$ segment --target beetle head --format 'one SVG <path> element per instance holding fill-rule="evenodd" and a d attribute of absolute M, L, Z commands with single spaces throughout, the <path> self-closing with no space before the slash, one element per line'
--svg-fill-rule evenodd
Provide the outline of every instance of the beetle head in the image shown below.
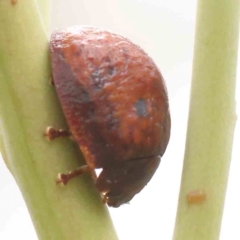
<path fill-rule="evenodd" d="M 127 161 L 111 166 L 104 168 L 97 179 L 96 184 L 98 190 L 103 194 L 104 200 L 109 206 L 114 207 L 118 207 L 123 204 L 129 202 L 134 196 L 136 194 L 141 191 L 144 187 L 150 180 L 155 172 L 160 162 L 160 157 L 158 156 L 146 158 Z"/>

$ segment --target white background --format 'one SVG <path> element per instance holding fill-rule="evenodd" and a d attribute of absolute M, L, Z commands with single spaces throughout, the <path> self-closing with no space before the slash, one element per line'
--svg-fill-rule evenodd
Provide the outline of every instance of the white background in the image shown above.
<path fill-rule="evenodd" d="M 141 240 L 155 240 L 159 239 L 168 240 L 172 239 L 181 176 L 187 120 L 193 50 L 196 4 L 197 0 L 100 0 L 52 0 L 51 18 L 51 31 L 59 27 L 75 25 L 94 25 L 109 29 L 122 34 L 141 46 L 155 61 L 161 70 L 166 82 L 169 94 L 172 122 L 172 127 L 170 143 L 157 172 L 147 187 L 129 203 L 117 209 L 110 209 L 116 229 L 121 240 L 130 240 L 134 239 Z M 37 238 L 24 202 L 16 184 L 0 158 L 0 240 L 24 239 L 36 240 Z M 230 240 L 240 239 L 239 223 L 240 209 L 240 173 L 239 153 L 240 131 L 240 126 L 237 122 L 227 195 L 221 234 L 221 240 Z M 240 103 L 240 86 L 238 83 L 236 96 L 236 100 Z M 236 111 L 239 112 L 239 104 Z"/>

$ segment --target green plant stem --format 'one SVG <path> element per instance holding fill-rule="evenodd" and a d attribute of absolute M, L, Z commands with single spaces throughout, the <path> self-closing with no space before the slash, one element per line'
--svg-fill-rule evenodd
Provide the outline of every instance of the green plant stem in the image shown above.
<path fill-rule="evenodd" d="M 46 127 L 51 125 L 57 128 L 67 128 L 66 124 L 53 87 L 48 83 L 51 76 L 49 58 L 49 45 L 46 33 L 48 28 L 41 18 L 45 18 L 48 1 L 41 1 L 45 11 L 40 11 L 36 0 L 24 0 L 18 1 L 14 4 L 10 1 L 0 1 L 0 118 L 0 129 L 2 133 L 1 144 L 4 149 L 4 158 L 20 189 L 25 200 L 39 238 L 43 240 L 64 240 L 68 239 L 75 240 L 117 240 L 116 235 L 106 207 L 102 203 L 101 198 L 95 188 L 90 176 L 85 176 L 72 180 L 67 187 L 60 187 L 55 184 L 56 177 L 59 172 L 65 172 L 73 169 L 83 164 L 83 159 L 77 145 L 68 139 L 60 139 L 50 142 L 43 137 L 43 133 Z"/>
<path fill-rule="evenodd" d="M 236 119 L 235 108 L 235 83 L 238 47 L 239 15 L 239 0 L 198 0 L 194 57 L 189 119 L 185 155 L 177 216 L 173 240 L 218 240 L 219 236 L 229 169 L 234 129 Z M 185 198 L 191 190 L 200 190 L 205 192 L 207 198 L 202 203 L 188 204 Z"/>
<path fill-rule="evenodd" d="M 43 0 L 36 0 L 36 4 L 40 14 L 43 26 L 45 27 L 46 31 L 49 31 L 49 25 L 50 21 L 49 16 L 50 18 L 49 7 L 49 2 L 51 1 Z"/>

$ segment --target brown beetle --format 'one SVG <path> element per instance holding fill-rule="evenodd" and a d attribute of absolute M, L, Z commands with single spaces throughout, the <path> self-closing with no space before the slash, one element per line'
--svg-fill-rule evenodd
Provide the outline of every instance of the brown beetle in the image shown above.
<path fill-rule="evenodd" d="M 140 48 L 122 36 L 94 27 L 83 27 L 77 26 L 54 32 L 51 37 L 50 48 L 54 84 L 71 133 L 78 144 L 88 164 L 68 174 L 60 174 L 59 182 L 66 184 L 69 179 L 84 172 L 91 172 L 95 180 L 97 188 L 102 195 L 104 200 L 109 206 L 116 207 L 131 200 L 149 182 L 157 168 L 168 144 L 170 133 L 170 119 L 167 92 L 162 76 L 152 59 Z M 69 132 L 62 130 L 58 131 L 48 127 L 46 135 L 51 139 L 60 136 L 69 136 Z M 97 178 L 94 171 L 99 168 L 103 170 Z"/>

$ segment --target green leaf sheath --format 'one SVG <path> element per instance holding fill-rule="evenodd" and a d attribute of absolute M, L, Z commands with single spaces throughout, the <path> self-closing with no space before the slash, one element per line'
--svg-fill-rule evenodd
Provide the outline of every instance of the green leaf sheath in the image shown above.
<path fill-rule="evenodd" d="M 235 88 L 238 47 L 239 23 L 239 0 L 198 0 L 196 30 L 191 94 L 189 117 L 185 155 L 178 209 L 173 240 L 218 240 L 219 236 L 229 169 L 236 116 L 235 111 Z M 186 199 L 190 191 L 202 192 L 204 196 L 198 196 L 192 203 L 188 203 Z M 202 197 L 202 201 L 198 200 Z"/>
<path fill-rule="evenodd" d="M 48 83 L 51 77 L 49 57 L 49 44 L 47 36 L 48 1 L 41 1 L 41 9 L 35 0 L 2 0 L 0 4 L 0 122 L 0 128 L 2 135 L 0 142 L 4 158 L 20 189 L 25 200 L 38 235 L 39 240 L 113 240 L 117 239 L 107 208 L 103 205 L 99 194 L 96 190 L 90 176 L 85 176 L 74 179 L 65 187 L 57 186 L 55 182 L 58 173 L 68 171 L 84 164 L 83 158 L 76 144 L 68 139 L 60 139 L 50 142 L 43 137 L 44 130 L 50 125 L 56 128 L 67 128 L 54 88 Z"/>

